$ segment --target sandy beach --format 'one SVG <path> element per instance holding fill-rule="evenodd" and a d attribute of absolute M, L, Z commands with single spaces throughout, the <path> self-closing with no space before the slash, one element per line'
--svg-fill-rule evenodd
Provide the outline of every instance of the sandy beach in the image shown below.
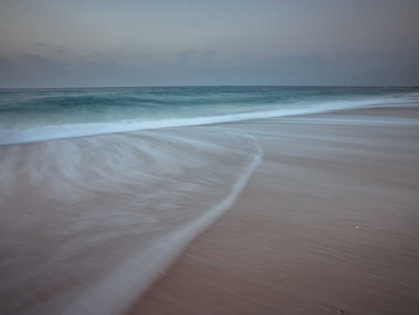
<path fill-rule="evenodd" d="M 310 314 L 405 315 L 419 314 L 419 0 L 329 1 L 190 1 L 96 1 L 0 0 L 0 315 L 306 315 Z"/>
<path fill-rule="evenodd" d="M 323 114 L 250 121 L 221 125 L 226 128 L 240 130 L 257 138 L 264 152 L 264 162 L 252 175 L 248 184 L 232 209 L 205 232 L 195 239 L 172 267 L 126 314 L 153 314 L 331 314 L 418 314 L 418 103 L 402 106 L 336 112 Z"/>

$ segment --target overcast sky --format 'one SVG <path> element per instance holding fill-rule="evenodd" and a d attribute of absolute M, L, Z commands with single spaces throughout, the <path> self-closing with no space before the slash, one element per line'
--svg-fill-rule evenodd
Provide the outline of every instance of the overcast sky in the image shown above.
<path fill-rule="evenodd" d="M 418 85 L 418 49 L 419 45 L 418 20 L 419 0 L 253 0 L 219 0 L 198 1 L 186 0 L 146 1 L 124 0 L 0 0 L 0 87 L 62 87 L 109 86 L 196 85 Z"/>

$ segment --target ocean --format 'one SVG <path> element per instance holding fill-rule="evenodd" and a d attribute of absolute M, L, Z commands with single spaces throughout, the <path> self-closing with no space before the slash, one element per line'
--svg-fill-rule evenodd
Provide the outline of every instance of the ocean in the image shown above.
<path fill-rule="evenodd" d="M 391 104 L 409 101 L 418 97 L 418 88 L 380 87 L 139 87 L 135 88 L 48 89 L 44 90 L 29 89 L 25 90 L 0 90 L 0 144 L 20 143 L 92 135 L 180 126 L 200 125 L 251 119 L 286 116 L 371 106 L 378 104 Z"/>
<path fill-rule="evenodd" d="M 0 95 L 0 253 L 2 314 L 122 314 L 160 277 L 191 240 L 229 210 L 245 187 L 253 172 L 264 161 L 264 153 L 256 137 L 238 129 L 218 123 L 325 112 L 342 109 L 363 108 L 418 102 L 418 88 L 294 87 L 146 87 L 136 88 L 59 89 L 41 90 L 1 90 Z"/>

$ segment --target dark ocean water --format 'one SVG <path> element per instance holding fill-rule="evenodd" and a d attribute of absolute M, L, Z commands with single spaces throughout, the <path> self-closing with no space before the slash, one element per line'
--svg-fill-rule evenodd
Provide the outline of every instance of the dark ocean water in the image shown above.
<path fill-rule="evenodd" d="M 377 104 L 394 104 L 418 99 L 418 88 L 380 87 L 133 87 L 129 88 L 51 89 L 0 90 L 0 144 L 20 143 L 118 132 L 161 128 L 166 127 L 196 125 L 310 113 L 322 112 L 340 109 L 375 106 Z"/>

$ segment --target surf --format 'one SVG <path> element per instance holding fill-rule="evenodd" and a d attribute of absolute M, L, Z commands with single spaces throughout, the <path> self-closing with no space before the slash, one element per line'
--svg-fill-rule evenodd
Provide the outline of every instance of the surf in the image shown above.
<path fill-rule="evenodd" d="M 0 121 L 0 145 L 37 142 L 50 140 L 127 132 L 186 126 L 206 125 L 266 118 L 281 117 L 328 112 L 338 110 L 402 104 L 418 97 L 418 93 L 411 93 L 378 95 L 372 96 L 360 96 L 349 98 L 345 96 L 332 100 L 328 98 L 311 98 L 303 100 L 289 100 L 281 102 L 278 100 L 273 103 L 266 103 L 267 99 L 262 99 L 253 104 L 249 99 L 247 104 L 227 103 L 222 106 L 216 104 L 222 101 L 215 96 L 206 103 L 200 105 L 193 103 L 198 101 L 197 97 L 185 98 L 186 105 L 166 105 L 157 109 L 146 104 L 139 102 L 136 106 L 120 105 L 128 96 L 121 98 L 115 97 L 89 97 L 85 95 L 79 101 L 70 101 L 63 96 L 58 97 L 64 103 L 43 117 L 42 113 L 48 109 L 39 110 L 38 106 L 45 107 L 46 100 L 42 98 L 35 103 L 33 110 L 23 110 L 21 105 L 15 112 L 7 105 L 7 116 L 3 111 L 3 117 Z M 93 98 L 94 108 L 103 108 L 103 113 L 91 108 L 93 104 L 84 104 L 83 101 Z M 161 102 L 168 102 L 175 96 L 161 96 Z M 126 113 L 123 115 L 115 114 L 120 111 Z M 160 111 L 159 115 L 155 114 L 156 109 Z M 70 92 L 69 99 L 73 97 Z M 229 97 L 230 102 L 234 101 Z"/>

